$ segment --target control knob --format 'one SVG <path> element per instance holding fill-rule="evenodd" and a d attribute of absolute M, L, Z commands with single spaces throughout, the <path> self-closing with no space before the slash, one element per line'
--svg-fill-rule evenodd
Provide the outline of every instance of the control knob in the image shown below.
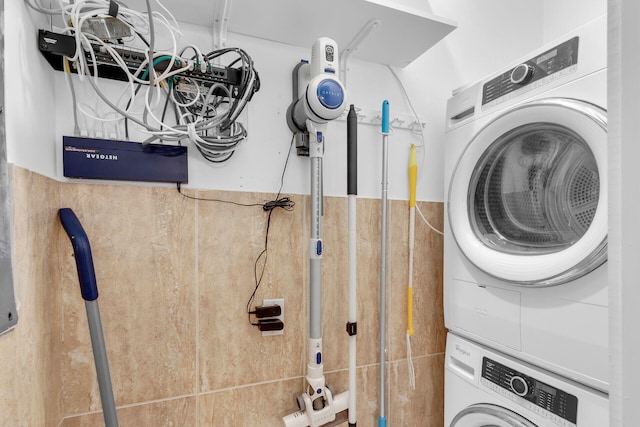
<path fill-rule="evenodd" d="M 510 382 L 510 386 L 512 391 L 519 396 L 523 397 L 528 395 L 532 388 L 532 383 L 528 378 L 524 378 L 516 375 L 511 378 Z"/>
<path fill-rule="evenodd" d="M 524 63 L 518 65 L 512 70 L 510 75 L 510 79 L 513 84 L 524 84 L 531 80 L 534 74 L 534 68 L 528 64 Z"/>

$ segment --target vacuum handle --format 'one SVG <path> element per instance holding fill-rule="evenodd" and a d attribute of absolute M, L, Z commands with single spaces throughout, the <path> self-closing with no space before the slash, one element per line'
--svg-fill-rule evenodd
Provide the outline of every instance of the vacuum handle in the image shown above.
<path fill-rule="evenodd" d="M 98 299 L 98 292 L 95 274 L 90 245 L 88 238 L 79 220 L 71 208 L 63 208 L 59 210 L 59 215 L 62 225 L 70 239 L 74 251 L 82 296 L 85 301 L 92 301 Z"/>

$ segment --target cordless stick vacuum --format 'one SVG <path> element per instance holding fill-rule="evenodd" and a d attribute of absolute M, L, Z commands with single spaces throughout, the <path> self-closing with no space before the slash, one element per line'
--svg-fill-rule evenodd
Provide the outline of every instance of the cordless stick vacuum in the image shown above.
<path fill-rule="evenodd" d="M 338 48 L 334 40 L 323 37 L 316 40 L 313 46 L 310 64 L 303 62 L 295 67 L 293 74 L 293 101 L 287 112 L 287 120 L 289 127 L 296 137 L 296 147 L 299 155 L 308 155 L 310 159 L 311 208 L 309 256 L 310 260 L 309 299 L 309 335 L 308 360 L 306 380 L 308 384 L 307 389 L 297 400 L 299 411 L 283 417 L 284 427 L 316 427 L 328 425 L 336 419 L 336 414 L 347 409 L 349 393 L 345 392 L 334 397 L 330 387 L 325 384 L 323 365 L 322 334 L 322 257 L 323 250 L 322 233 L 323 202 L 322 183 L 324 145 L 327 123 L 339 117 L 345 109 L 345 89 L 336 74 L 338 69 Z"/>

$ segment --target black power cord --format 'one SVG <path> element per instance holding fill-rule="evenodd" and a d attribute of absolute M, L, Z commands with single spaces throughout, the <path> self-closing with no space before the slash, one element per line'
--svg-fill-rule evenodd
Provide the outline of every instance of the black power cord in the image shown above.
<path fill-rule="evenodd" d="M 294 140 L 293 135 L 292 137 L 282 173 L 280 183 L 280 187 L 274 200 L 263 203 L 244 204 L 227 200 L 212 198 L 202 198 L 191 196 L 183 192 L 180 183 L 177 183 L 177 190 L 183 197 L 194 200 L 232 204 L 238 206 L 250 207 L 261 206 L 263 210 L 268 212 L 267 222 L 265 234 L 265 241 L 263 250 L 258 255 L 254 264 L 254 278 L 255 286 L 247 302 L 247 312 L 250 325 L 257 326 L 251 320 L 251 314 L 255 314 L 251 310 L 251 305 L 260 286 L 263 278 L 267 263 L 269 233 L 272 213 L 277 207 L 286 211 L 293 211 L 295 204 L 289 197 L 280 197 L 284 182 L 284 178 L 290 157 Z M 264 259 L 261 264 L 260 259 Z"/>
<path fill-rule="evenodd" d="M 285 173 L 287 168 L 294 141 L 294 136 L 293 135 L 290 143 L 281 178 L 280 188 L 274 201 L 265 203 L 263 207 L 264 210 L 269 212 L 267 220 L 267 223 L 265 235 L 265 243 L 264 248 L 257 258 L 254 264 L 254 273 L 255 287 L 247 302 L 247 308 L 248 320 L 250 324 L 254 324 L 251 321 L 251 305 L 255 298 L 257 291 L 260 286 L 267 264 L 268 244 L 269 232 L 271 220 L 271 216 L 275 208 L 279 207 L 289 211 L 293 210 L 295 203 L 291 201 L 288 197 L 281 199 L 279 198 L 283 187 Z M 258 275 L 258 265 L 259 261 L 264 255 L 264 259 L 259 276 Z M 288 201 L 283 205 L 282 200 L 286 199 Z"/>

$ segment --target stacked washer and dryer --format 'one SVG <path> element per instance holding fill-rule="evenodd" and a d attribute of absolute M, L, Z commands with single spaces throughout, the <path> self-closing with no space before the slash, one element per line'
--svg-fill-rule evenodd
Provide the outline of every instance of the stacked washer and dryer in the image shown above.
<path fill-rule="evenodd" d="M 477 83 L 455 91 L 447 106 L 447 131 L 445 141 L 445 199 L 444 284 L 445 325 L 449 329 L 445 363 L 445 427 L 536 427 L 557 426 L 602 427 L 608 426 L 608 355 L 607 212 L 606 17 L 593 21 Z"/>

